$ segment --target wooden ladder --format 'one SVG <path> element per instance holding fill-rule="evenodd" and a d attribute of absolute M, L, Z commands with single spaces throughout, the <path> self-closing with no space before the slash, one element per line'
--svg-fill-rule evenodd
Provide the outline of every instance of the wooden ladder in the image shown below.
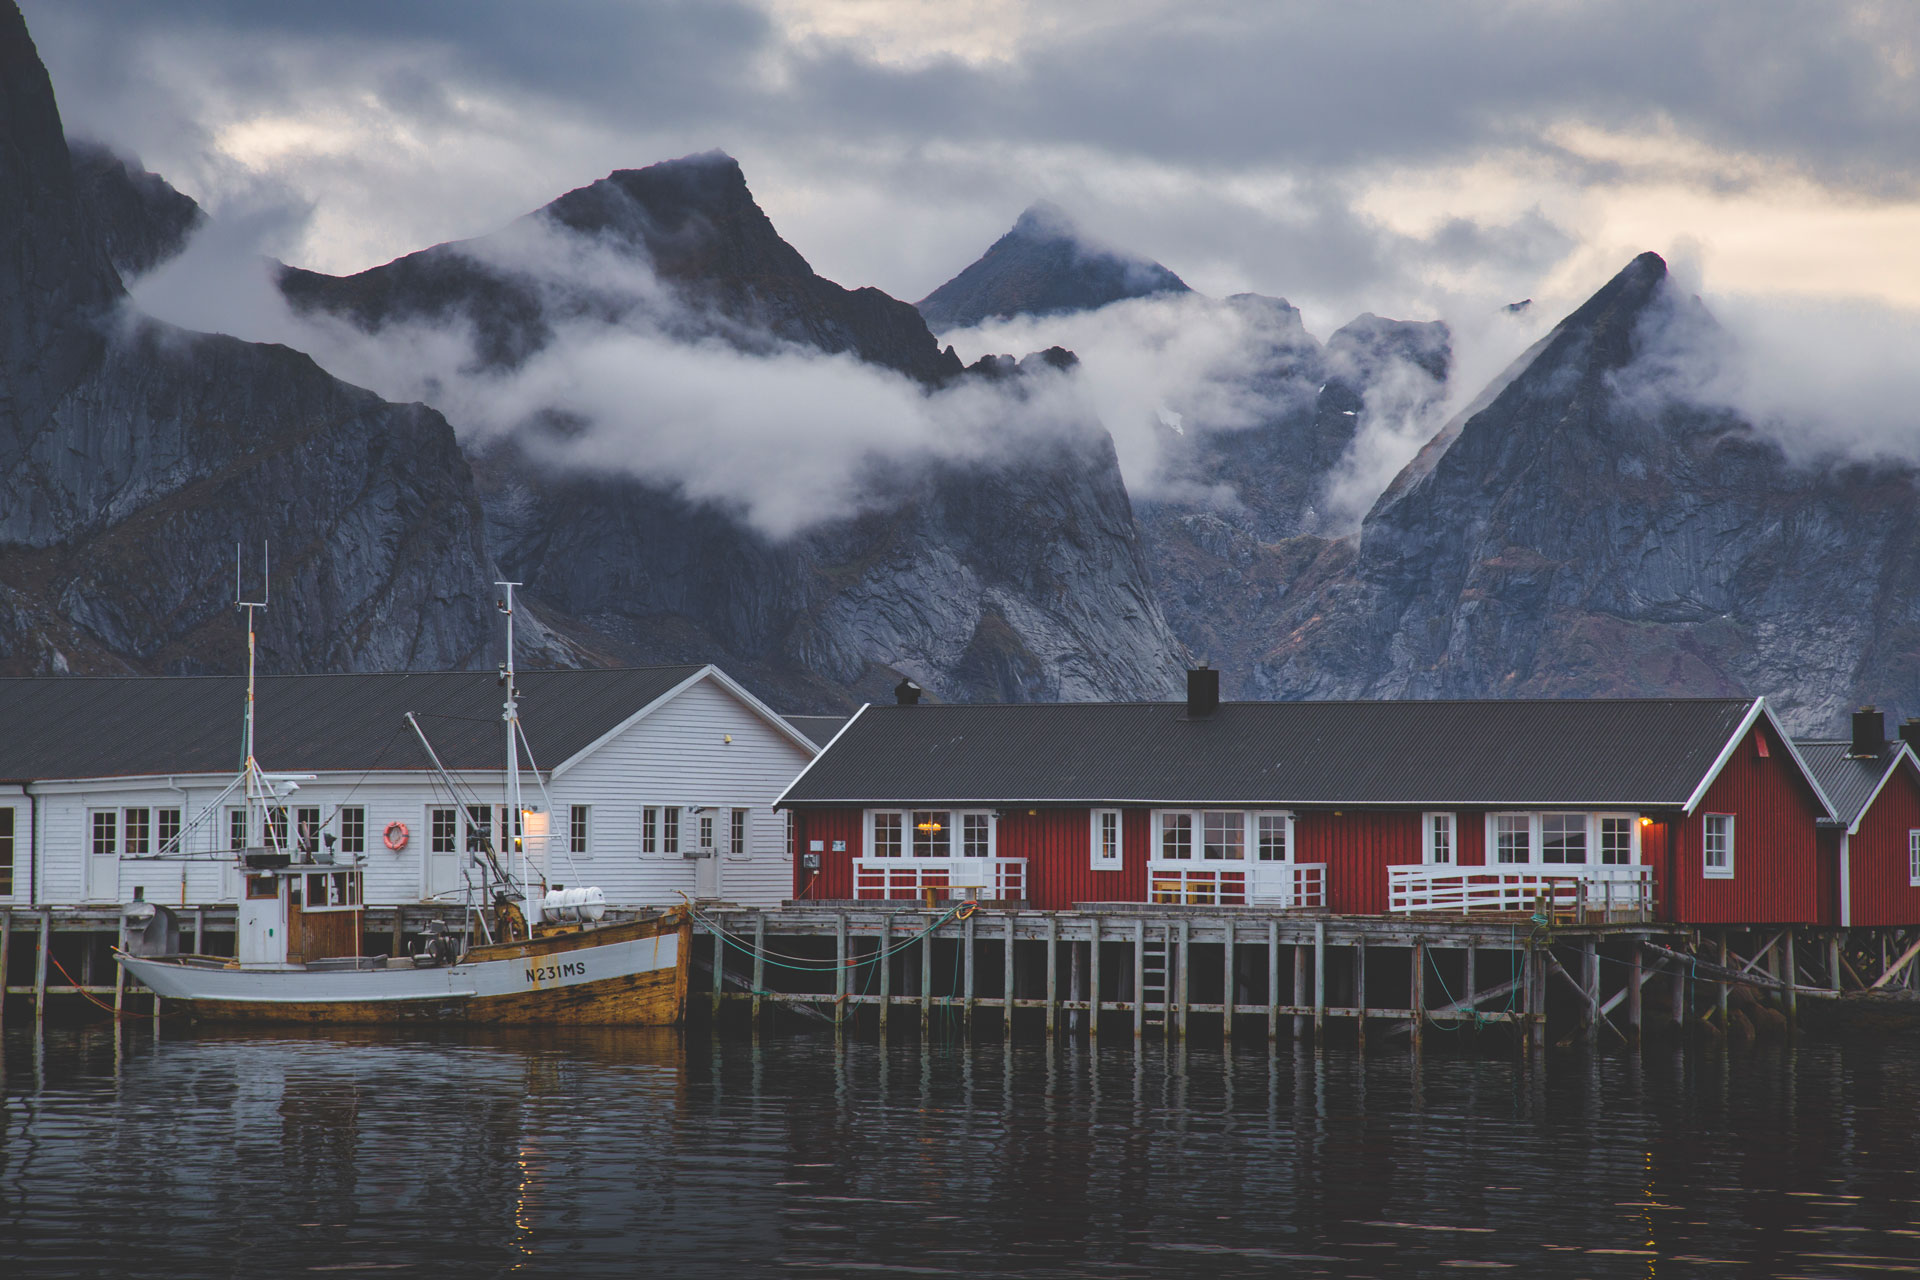
<path fill-rule="evenodd" d="M 1172 926 L 1163 926 L 1157 935 L 1150 929 L 1143 934 L 1141 973 L 1142 1020 L 1145 1025 L 1164 1026 L 1167 1019 L 1168 994 L 1171 988 L 1172 960 L 1169 939 Z"/>

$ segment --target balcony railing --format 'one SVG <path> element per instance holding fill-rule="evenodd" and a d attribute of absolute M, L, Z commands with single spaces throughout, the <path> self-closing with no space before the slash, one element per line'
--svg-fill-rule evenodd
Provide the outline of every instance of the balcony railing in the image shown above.
<path fill-rule="evenodd" d="M 1588 921 L 1631 921 L 1651 918 L 1655 906 L 1652 868 L 1637 866 L 1614 866 L 1544 870 L 1530 867 L 1423 865 L 1389 866 L 1389 911 L 1394 913 L 1531 911 L 1543 906 L 1557 917 Z"/>
<path fill-rule="evenodd" d="M 856 899 L 920 899 L 931 889 L 942 898 L 975 898 L 993 900 L 1022 901 L 1027 897 L 1026 860 L 1018 858 L 856 858 L 854 864 L 854 887 Z"/>
<path fill-rule="evenodd" d="M 1210 906 L 1263 906 L 1281 909 L 1317 909 L 1325 907 L 1325 863 L 1259 863 L 1157 862 L 1149 864 L 1149 898 L 1153 903 Z"/>

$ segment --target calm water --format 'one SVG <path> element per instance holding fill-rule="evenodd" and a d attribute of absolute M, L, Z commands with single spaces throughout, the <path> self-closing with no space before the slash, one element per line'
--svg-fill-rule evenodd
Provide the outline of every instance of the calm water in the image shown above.
<path fill-rule="evenodd" d="M 6 1032 L 0 1139 L 0 1275 L 260 1276 L 381 1270 L 418 1275 L 1392 1275 L 1503 1268 L 1553 1276 L 1842 1276 L 1913 1271 L 1920 1256 L 1920 1061 L 1910 1044 L 1723 1054 L 1555 1057 L 1547 1071 L 1431 1050 L 1418 1066 L 1403 1052 L 1188 1051 L 896 1044 L 781 1039 L 752 1043 L 649 1033 L 421 1038 L 165 1032 L 157 1041 L 146 1025 Z"/>

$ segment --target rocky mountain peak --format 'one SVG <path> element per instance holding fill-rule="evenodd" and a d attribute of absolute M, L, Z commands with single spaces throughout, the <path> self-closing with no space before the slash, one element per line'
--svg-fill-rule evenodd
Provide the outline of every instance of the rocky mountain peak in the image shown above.
<path fill-rule="evenodd" d="M 1063 209 L 1045 201 L 1031 205 L 982 257 L 916 305 L 934 330 L 965 328 L 987 320 L 1019 315 L 1045 315 L 1094 309 L 1129 298 L 1189 292 L 1188 285 L 1160 263 L 1102 246 L 1085 235 Z"/>
<path fill-rule="evenodd" d="M 110 260 L 123 279 L 144 274 L 181 252 L 191 234 L 205 222 L 205 214 L 197 203 L 131 157 L 120 154 L 107 144 L 79 137 L 68 141 L 78 196 L 89 212 Z"/>

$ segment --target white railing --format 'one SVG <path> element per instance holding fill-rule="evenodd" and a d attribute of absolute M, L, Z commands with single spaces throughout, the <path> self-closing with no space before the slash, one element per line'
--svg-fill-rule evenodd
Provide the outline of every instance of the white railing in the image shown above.
<path fill-rule="evenodd" d="M 1555 915 L 1583 920 L 1633 920 L 1650 918 L 1654 908 L 1654 880 L 1650 867 L 1615 866 L 1545 870 L 1530 867 L 1422 865 L 1389 866 L 1389 909 L 1390 913 L 1530 911 L 1543 906 Z"/>
<path fill-rule="evenodd" d="M 1182 861 L 1149 863 L 1149 901 L 1158 904 L 1214 906 L 1264 906 L 1282 909 L 1315 909 L 1326 907 L 1326 863 L 1215 863 Z"/>
<path fill-rule="evenodd" d="M 854 896 L 859 899 L 921 899 L 931 889 L 941 898 L 968 898 L 1021 901 L 1027 897 L 1026 860 L 1018 858 L 855 858 L 854 863 Z"/>

